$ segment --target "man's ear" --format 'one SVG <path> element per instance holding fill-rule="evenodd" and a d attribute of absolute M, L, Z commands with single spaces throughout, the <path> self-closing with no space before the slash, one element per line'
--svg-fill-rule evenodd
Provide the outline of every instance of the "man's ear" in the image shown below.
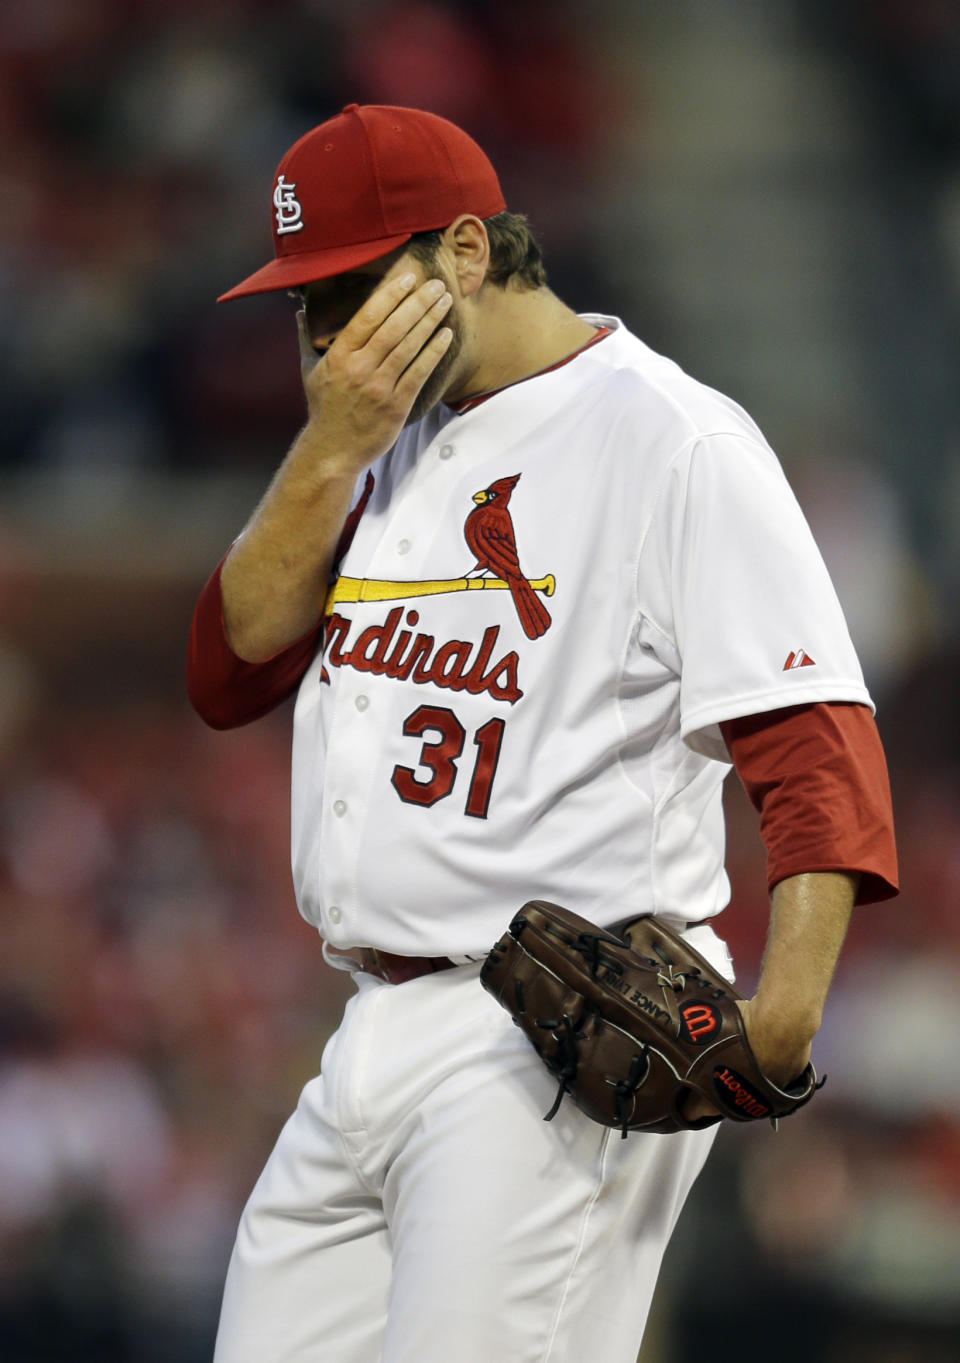
<path fill-rule="evenodd" d="M 472 215 L 461 215 L 444 231 L 444 243 L 451 255 L 461 294 L 465 297 L 475 294 L 482 284 L 489 268 L 490 252 L 488 235 L 482 220 Z"/>

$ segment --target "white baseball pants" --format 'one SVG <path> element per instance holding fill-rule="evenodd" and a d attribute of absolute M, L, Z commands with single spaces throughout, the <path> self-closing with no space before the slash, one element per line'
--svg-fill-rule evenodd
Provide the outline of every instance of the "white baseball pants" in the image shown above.
<path fill-rule="evenodd" d="M 394 986 L 360 973 L 341 1025 L 324 1050 L 321 1074 L 307 1084 L 245 1208 L 227 1278 L 214 1363 L 584 1363 L 635 1363 L 663 1252 L 687 1194 L 706 1158 L 717 1129 L 668 1135 L 621 1134 L 590 1121 L 566 1098 L 552 1123 L 544 1123 L 556 1086 L 520 1030 L 478 983 L 479 966 L 465 965 Z"/>

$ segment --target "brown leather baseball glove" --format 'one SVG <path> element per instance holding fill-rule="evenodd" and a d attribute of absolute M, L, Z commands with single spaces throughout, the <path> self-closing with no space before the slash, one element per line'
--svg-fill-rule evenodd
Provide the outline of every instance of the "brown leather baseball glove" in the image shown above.
<path fill-rule="evenodd" d="M 565 1092 L 592 1119 L 627 1133 L 632 1130 L 663 1133 L 709 1126 L 726 1116 L 739 1121 L 784 1117 L 806 1103 L 820 1085 L 811 1064 L 784 1090 L 775 1085 L 761 1072 L 751 1049 L 737 1002 L 743 996 L 661 919 L 648 915 L 627 922 L 614 931 L 600 929 L 572 912 L 545 900 L 525 903 L 486 960 L 479 976 L 485 988 L 510 1012 L 559 1083 L 556 1101 L 545 1120 L 553 1119 Z M 684 1102 L 695 1091 L 720 1111 L 719 1115 L 690 1120 L 683 1116 Z"/>

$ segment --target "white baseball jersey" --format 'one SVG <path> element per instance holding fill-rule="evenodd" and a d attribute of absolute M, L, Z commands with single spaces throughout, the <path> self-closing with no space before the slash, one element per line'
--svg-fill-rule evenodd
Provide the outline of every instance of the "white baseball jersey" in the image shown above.
<path fill-rule="evenodd" d="M 725 719 L 816 701 L 870 702 L 837 598 L 806 521 L 767 442 L 745 411 L 642 344 L 617 319 L 588 317 L 613 331 L 567 363 L 509 387 L 459 414 L 442 405 L 403 432 L 395 447 L 372 467 L 373 484 L 341 568 L 324 647 L 302 680 L 294 718 L 292 863 L 299 908 L 334 948 L 367 945 L 409 955 L 483 955 L 525 899 L 551 898 L 604 925 L 640 910 L 688 922 L 716 916 L 728 901 L 720 786 L 730 767 L 718 726 Z"/>

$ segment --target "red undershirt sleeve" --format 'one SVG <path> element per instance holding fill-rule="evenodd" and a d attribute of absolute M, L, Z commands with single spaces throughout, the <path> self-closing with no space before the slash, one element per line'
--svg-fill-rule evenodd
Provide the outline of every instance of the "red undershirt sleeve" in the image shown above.
<path fill-rule="evenodd" d="M 314 657 L 322 629 L 321 624 L 268 660 L 255 664 L 239 659 L 228 644 L 223 622 L 220 580 L 222 560 L 200 594 L 194 613 L 188 642 L 186 666 L 187 692 L 193 707 L 206 723 L 217 730 L 237 727 L 253 721 L 275 708 L 295 690 Z"/>
<path fill-rule="evenodd" d="M 722 722 L 720 726 L 731 760 L 751 801 L 760 812 L 770 888 L 786 876 L 815 871 L 859 871 L 858 905 L 890 899 L 898 893 L 898 874 L 889 783 L 883 749 L 871 712 L 865 704 L 819 703 L 793 707 Z"/>

